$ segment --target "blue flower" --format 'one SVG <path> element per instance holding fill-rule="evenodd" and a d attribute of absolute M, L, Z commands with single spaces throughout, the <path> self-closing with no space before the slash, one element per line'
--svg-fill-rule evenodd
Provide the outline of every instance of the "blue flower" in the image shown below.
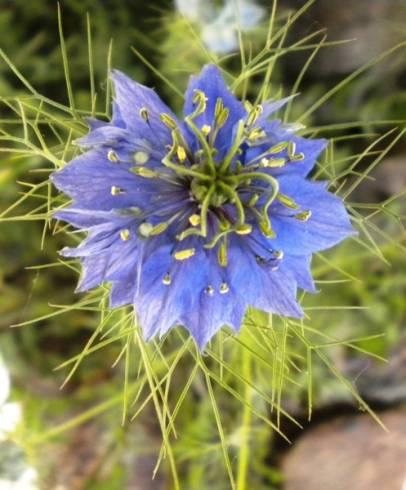
<path fill-rule="evenodd" d="M 164 334 L 177 324 L 184 325 L 202 348 L 224 324 L 238 331 L 248 306 L 290 317 L 301 317 L 303 312 L 296 300 L 297 287 L 311 292 L 315 291 L 310 269 L 312 253 L 331 247 L 354 232 L 342 200 L 326 190 L 326 183 L 310 181 L 307 177 L 326 144 L 326 140 L 311 140 L 295 135 L 292 128 L 271 117 L 288 99 L 259 105 L 242 104 L 228 89 L 218 69 L 208 64 L 199 76 L 191 78 L 186 94 L 183 120 L 179 120 L 152 90 L 134 82 L 118 70 L 113 73 L 115 96 L 111 123 L 89 118 L 90 132 L 76 143 L 87 150 L 51 176 L 54 184 L 74 201 L 70 206 L 57 212 L 55 217 L 87 233 L 87 238 L 76 248 L 65 248 L 63 256 L 80 258 L 84 270 L 77 290 L 86 291 L 106 282 L 111 283 L 111 306 L 133 305 L 146 338 Z"/>

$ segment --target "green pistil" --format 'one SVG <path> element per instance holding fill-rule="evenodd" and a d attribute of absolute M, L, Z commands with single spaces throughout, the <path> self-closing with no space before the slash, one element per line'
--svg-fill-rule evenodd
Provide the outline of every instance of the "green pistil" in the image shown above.
<path fill-rule="evenodd" d="M 213 160 L 213 150 L 210 146 L 208 142 L 206 137 L 201 130 L 199 130 L 192 120 L 192 116 L 188 116 L 184 118 L 186 123 L 193 132 L 198 139 L 201 145 L 203 150 L 206 157 L 206 163 L 211 174 L 215 176 L 216 170 L 215 164 Z"/>
<path fill-rule="evenodd" d="M 233 159 L 237 154 L 245 138 L 245 126 L 244 121 L 240 120 L 238 126 L 235 138 L 233 144 L 224 160 L 220 166 L 219 170 L 221 174 L 225 174 L 228 171 Z"/>

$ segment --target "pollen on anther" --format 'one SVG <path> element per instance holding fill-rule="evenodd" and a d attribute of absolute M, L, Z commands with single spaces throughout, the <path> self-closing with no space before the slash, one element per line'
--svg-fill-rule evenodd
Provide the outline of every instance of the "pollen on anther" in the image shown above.
<path fill-rule="evenodd" d="M 192 226 L 196 226 L 200 224 L 201 219 L 199 215 L 197 214 L 193 214 L 189 217 L 189 221 Z"/>
<path fill-rule="evenodd" d="M 149 119 L 149 114 L 148 110 L 144 107 L 142 107 L 139 112 L 140 116 L 143 120 L 147 122 Z"/>
<path fill-rule="evenodd" d="M 208 136 L 210 134 L 211 130 L 211 126 L 206 124 L 202 126 L 201 130 L 203 134 L 203 135 Z"/>
<path fill-rule="evenodd" d="M 124 229 L 120 231 L 120 237 L 122 241 L 128 241 L 130 237 L 130 231 L 128 229 Z"/>
<path fill-rule="evenodd" d="M 111 150 L 107 153 L 107 156 L 108 160 L 114 163 L 117 163 L 119 160 L 115 152 Z"/>
<path fill-rule="evenodd" d="M 219 289 L 221 294 L 225 294 L 229 292 L 229 287 L 227 283 L 223 282 L 220 286 L 220 288 Z"/>
<path fill-rule="evenodd" d="M 143 224 L 142 222 L 138 228 L 138 232 L 144 237 L 149 237 L 154 226 L 147 222 L 144 222 Z"/>
<path fill-rule="evenodd" d="M 175 259 L 180 261 L 185 260 L 191 258 L 195 253 L 195 249 L 193 248 L 189 248 L 191 249 L 187 249 L 181 250 L 175 253 L 174 256 Z"/>
<path fill-rule="evenodd" d="M 134 157 L 133 157 L 136 164 L 143 165 L 147 163 L 149 159 L 149 157 L 148 153 L 141 151 L 137 151 L 134 155 Z"/>
<path fill-rule="evenodd" d="M 116 196 L 122 194 L 124 192 L 121 188 L 116 186 L 112 186 L 111 189 L 111 194 L 112 196 Z"/>
<path fill-rule="evenodd" d="M 165 274 L 165 275 L 162 280 L 162 282 L 163 284 L 168 286 L 169 285 L 170 285 L 172 281 L 171 282 L 171 278 L 169 274 Z"/>
<path fill-rule="evenodd" d="M 205 293 L 209 295 L 209 296 L 213 296 L 215 291 L 212 285 L 208 285 L 205 289 Z"/>

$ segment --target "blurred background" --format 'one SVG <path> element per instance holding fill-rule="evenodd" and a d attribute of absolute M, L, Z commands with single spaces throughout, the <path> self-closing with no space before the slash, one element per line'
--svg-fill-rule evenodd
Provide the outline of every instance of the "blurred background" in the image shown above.
<path fill-rule="evenodd" d="M 69 305 L 76 301 L 77 271 L 70 267 L 40 267 L 57 261 L 57 251 L 66 245 L 64 236 L 47 234 L 43 247 L 43 222 L 3 219 L 3 214 L 26 190 L 21 182 L 39 182 L 41 158 L 16 158 L 0 152 L 0 450 L 0 489 L 40 490 L 157 490 L 173 488 L 164 470 L 150 480 L 162 439 L 152 406 L 147 405 L 135 422 L 121 423 L 122 366 L 111 367 L 122 347 L 113 343 L 85 360 L 64 389 L 59 389 L 68 372 L 54 368 L 80 352 L 98 322 L 93 311 L 84 309 L 48 317 L 54 305 Z M 290 446 L 263 424 L 252 428 L 249 488 L 299 490 L 400 490 L 406 487 L 406 274 L 404 217 L 406 213 L 406 143 L 403 137 L 350 196 L 351 203 L 373 203 L 380 212 L 383 201 L 388 204 L 373 220 L 379 253 L 358 247 L 351 241 L 315 261 L 314 270 L 323 293 L 307 300 L 307 306 L 349 305 L 354 308 L 318 311 L 315 326 L 338 338 L 370 337 L 357 343 L 357 351 L 343 344 L 334 345 L 329 354 L 335 365 L 379 415 L 390 431 L 386 434 L 369 415 L 361 413 L 338 379 L 316 362 L 313 367 L 313 417 L 307 423 L 306 389 L 294 383 L 285 392 L 283 405 L 306 426 L 302 431 L 289 424 L 281 427 L 293 442 Z M 239 73 L 239 59 L 228 54 L 238 48 L 237 35 L 230 2 L 107 0 L 61 0 L 62 23 L 77 108 L 89 109 L 87 13 L 90 19 L 95 78 L 98 92 L 106 93 L 107 53 L 111 47 L 111 65 L 154 89 L 179 111 L 180 103 L 158 72 L 183 91 L 189 75 L 209 60 L 222 58 L 230 73 Z M 290 115 L 291 122 L 338 83 L 379 54 L 406 39 L 406 3 L 402 0 L 318 0 L 295 22 L 284 42 L 288 45 L 326 27 L 329 41 L 353 40 L 320 50 L 309 65 Z M 303 121 L 310 127 L 334 126 L 334 132 L 324 134 L 340 142 L 335 158 L 338 162 L 337 175 L 349 165 L 349 156 L 359 154 L 377 135 L 406 125 L 406 53 L 403 47 L 347 84 Z M 67 99 L 58 28 L 57 3 L 50 0 L 0 0 L 0 47 L 38 92 L 66 105 Z M 182 410 L 175 450 L 180 466 L 182 489 L 230 489 L 215 443 L 216 431 L 208 400 L 197 380 Z M 273 3 L 269 0 L 255 3 L 245 2 L 240 12 L 244 38 L 254 54 L 263 47 Z M 276 61 L 269 91 L 289 95 L 312 50 L 293 50 Z M 4 59 L 0 61 L 0 100 L 27 93 Z M 238 446 L 239 408 L 227 393 L 218 393 L 218 403 Z M 276 21 L 281 27 L 305 1 L 279 0 Z M 1 126 L 14 135 L 19 131 L 6 105 L 1 104 Z M 10 215 L 21 216 L 33 209 L 37 202 L 27 199 Z M 337 270 L 356 279 L 337 286 Z M 261 85 L 255 78 L 248 88 L 254 98 Z M 9 326 L 37 318 L 41 320 L 18 329 Z M 130 47 L 134 47 L 157 71 L 151 70 Z M 389 361 L 383 362 L 364 354 L 365 350 Z M 97 102 L 97 110 L 103 110 L 103 95 Z M 180 368 L 176 380 L 185 384 Z M 366 169 L 373 157 L 362 163 Z"/>

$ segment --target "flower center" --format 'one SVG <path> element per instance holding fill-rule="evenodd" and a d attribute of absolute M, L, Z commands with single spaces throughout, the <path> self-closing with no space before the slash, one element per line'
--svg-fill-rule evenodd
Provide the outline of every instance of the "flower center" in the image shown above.
<path fill-rule="evenodd" d="M 263 110 L 261 105 L 250 108 L 245 119 L 239 121 L 233 129 L 233 137 L 226 155 L 219 161 L 216 140 L 220 131 L 228 120 L 229 110 L 225 108 L 220 97 L 216 102 L 212 125 L 204 124 L 198 128 L 197 117 L 205 114 L 207 98 L 202 91 L 196 89 L 193 101 L 195 110 L 185 118 L 185 122 L 195 137 L 198 149 L 192 152 L 175 120 L 167 114 L 160 114 L 161 122 L 171 130 L 172 144 L 168 146 L 168 152 L 162 160 L 162 164 L 176 174 L 190 192 L 190 196 L 197 204 L 199 214 L 194 213 L 189 216 L 189 225 L 175 237 L 180 243 L 194 235 L 205 239 L 204 247 L 209 249 L 218 246 L 219 263 L 225 267 L 227 263 L 227 240 L 230 233 L 242 235 L 251 233 L 255 220 L 262 234 L 269 238 L 275 237 L 269 214 L 270 205 L 276 200 L 284 206 L 296 211 L 301 209 L 293 200 L 280 192 L 278 180 L 266 170 L 281 167 L 290 162 L 299 162 L 304 159 L 303 153 L 295 154 L 295 144 L 287 141 L 271 146 L 251 160 L 246 162 L 245 150 L 253 146 L 265 147 L 267 140 L 266 132 L 256 124 Z M 160 173 L 139 165 L 134 171 L 145 178 L 161 178 Z M 174 254 L 175 259 L 183 260 L 192 256 L 195 248 L 186 248 Z M 293 217 L 306 221 L 310 215 L 309 211 L 296 212 Z M 158 234 L 168 228 L 156 225 L 148 235 Z M 286 150 L 287 157 L 277 157 Z"/>

